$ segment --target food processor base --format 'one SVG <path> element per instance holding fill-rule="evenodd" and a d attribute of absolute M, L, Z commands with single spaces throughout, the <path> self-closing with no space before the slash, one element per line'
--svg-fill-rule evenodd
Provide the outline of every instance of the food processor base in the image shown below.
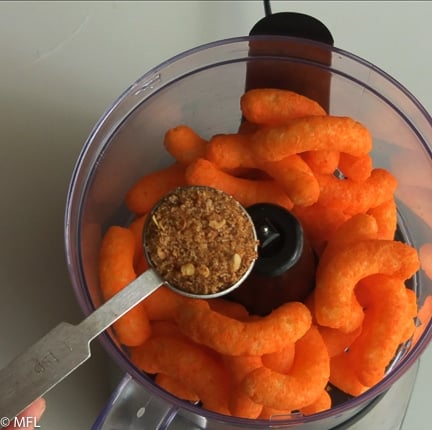
<path fill-rule="evenodd" d="M 126 374 L 94 424 L 91 430 L 121 430 L 125 429 L 132 430 L 144 429 L 151 430 L 155 429 L 164 430 L 196 430 L 220 428 L 220 423 L 213 424 L 203 417 L 190 416 L 179 410 L 172 409 L 166 406 L 166 402 L 162 399 L 151 395 L 148 391 L 130 376 Z M 401 430 L 417 376 L 419 365 L 418 360 L 388 391 L 379 396 L 370 403 L 355 416 L 340 425 L 331 429 L 321 429 L 325 430 Z M 277 422 L 269 423 L 269 428 L 276 427 L 280 428 Z"/>

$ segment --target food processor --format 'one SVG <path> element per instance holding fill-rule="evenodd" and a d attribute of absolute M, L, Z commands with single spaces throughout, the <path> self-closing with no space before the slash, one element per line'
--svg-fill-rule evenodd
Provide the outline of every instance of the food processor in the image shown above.
<path fill-rule="evenodd" d="M 304 34 L 282 35 L 258 26 L 249 36 L 220 40 L 191 49 L 168 60 L 148 72 L 131 85 L 109 108 L 94 127 L 77 161 L 71 181 L 67 201 L 65 231 L 67 261 L 72 284 L 81 308 L 87 316 L 102 303 L 98 283 L 98 252 L 103 235 L 109 225 L 126 225 L 132 218 L 124 203 L 127 190 L 143 175 L 166 166 L 172 161 L 162 145 L 165 131 L 179 124 L 187 124 L 205 138 L 221 133 L 236 132 L 242 119 L 238 101 L 246 89 L 266 86 L 291 89 L 318 101 L 333 115 L 350 116 L 367 126 L 373 136 L 374 144 L 372 155 L 374 166 L 388 169 L 397 178 L 398 232 L 400 239 L 419 249 L 423 244 L 432 242 L 432 226 L 425 216 L 425 195 L 432 195 L 432 118 L 410 92 L 383 71 L 365 60 L 334 46 L 330 33 L 326 30 L 315 37 Z M 109 329 L 99 339 L 106 351 L 122 371 L 124 376 L 94 424 L 92 430 L 149 429 L 195 430 L 204 429 L 267 429 L 271 428 L 313 430 L 348 429 L 393 430 L 402 428 L 404 417 L 416 379 L 419 357 L 428 345 L 432 335 L 431 315 L 427 313 L 411 340 L 399 349 L 383 380 L 358 397 L 351 397 L 340 392 L 335 394 L 332 409 L 308 416 L 295 413 L 288 415 L 276 415 L 267 420 L 252 420 L 225 416 L 202 409 L 199 405 L 180 400 L 157 386 L 130 361 L 127 354 Z M 409 283 L 416 293 L 420 309 L 432 293 L 432 280 L 421 269 Z"/>

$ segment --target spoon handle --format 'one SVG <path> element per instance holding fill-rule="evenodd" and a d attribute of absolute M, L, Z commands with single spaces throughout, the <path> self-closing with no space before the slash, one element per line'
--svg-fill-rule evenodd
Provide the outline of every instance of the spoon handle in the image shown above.
<path fill-rule="evenodd" d="M 0 396 L 0 417 L 5 417 L 11 419 L 24 410 L 28 405 L 51 389 L 82 364 L 91 356 L 90 347 L 90 342 L 129 310 L 163 284 L 163 280 L 151 269 L 145 272 L 91 314 L 78 325 L 74 325 L 64 322 L 60 323 L 34 344 L 14 359 L 4 368 L 0 370 L 0 385 L 2 392 Z"/>

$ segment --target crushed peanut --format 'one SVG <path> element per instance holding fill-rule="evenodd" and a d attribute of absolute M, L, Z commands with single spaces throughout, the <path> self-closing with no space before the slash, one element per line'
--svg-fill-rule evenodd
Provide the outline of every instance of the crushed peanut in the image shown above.
<path fill-rule="evenodd" d="M 188 263 L 181 266 L 180 271 L 183 276 L 193 276 L 195 272 L 195 268 L 193 264 L 189 263 Z"/>
<path fill-rule="evenodd" d="M 232 256 L 231 264 L 231 268 L 233 272 L 236 272 L 241 267 L 241 263 L 242 259 L 240 255 L 236 253 Z"/>
<path fill-rule="evenodd" d="M 230 196 L 218 190 L 208 187 L 193 186 L 178 188 L 161 200 L 155 208 L 146 230 L 146 240 L 147 254 L 156 271 L 170 284 L 189 293 L 204 295 L 216 293 L 225 290 L 240 280 L 257 257 L 257 243 L 253 225 L 241 205 Z"/>

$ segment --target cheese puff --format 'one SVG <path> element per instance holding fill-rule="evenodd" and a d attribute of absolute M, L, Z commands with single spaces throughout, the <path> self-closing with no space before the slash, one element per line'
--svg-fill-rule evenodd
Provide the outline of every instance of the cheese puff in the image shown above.
<path fill-rule="evenodd" d="M 168 336 L 187 339 L 187 337 L 183 334 L 175 323 L 171 321 L 167 320 L 154 320 L 150 321 L 151 333 L 151 337 Z"/>
<path fill-rule="evenodd" d="M 128 229 L 134 234 L 135 240 L 135 248 L 134 265 L 136 266 L 144 256 L 145 259 L 143 244 L 143 231 L 144 225 L 147 217 L 147 213 L 143 215 L 136 218 L 128 225 Z"/>
<path fill-rule="evenodd" d="M 304 206 L 309 206 L 317 201 L 320 193 L 320 186 L 314 174 L 306 162 L 298 155 L 294 154 L 278 161 L 259 163 L 259 167 L 263 170 L 278 183 L 295 205 Z"/>
<path fill-rule="evenodd" d="M 195 393 L 202 402 L 204 408 L 223 414 L 229 415 L 228 401 L 230 386 L 227 371 L 215 354 L 206 348 L 186 340 L 168 336 L 159 336 L 148 340 L 142 345 L 131 349 L 131 362 L 140 369 L 150 374 L 163 373 L 173 378 L 185 387 Z"/>
<path fill-rule="evenodd" d="M 239 320 L 244 320 L 248 318 L 249 314 L 246 308 L 242 304 L 232 301 L 221 298 L 216 298 L 212 299 L 207 300 L 209 304 L 211 309 L 226 316 Z"/>
<path fill-rule="evenodd" d="M 318 202 L 322 205 L 338 208 L 346 213 L 351 215 L 359 213 L 363 213 L 389 200 L 393 196 L 397 186 L 397 182 L 394 176 L 388 171 L 384 169 L 376 168 L 372 172 L 368 179 L 363 182 L 358 182 L 348 179 L 339 179 L 332 175 L 317 175 L 320 186 L 320 194 Z"/>
<path fill-rule="evenodd" d="M 133 265 L 136 247 L 134 235 L 129 229 L 112 225 L 107 231 L 103 238 L 101 245 L 99 259 L 99 269 L 100 287 L 104 301 L 108 300 L 134 280 L 136 279 L 136 275 Z M 141 301 L 114 323 L 113 327 L 118 340 L 124 345 L 129 346 L 134 346 L 142 344 L 150 335 L 151 331 L 148 318 L 145 307 Z"/>
<path fill-rule="evenodd" d="M 419 249 L 419 256 L 422 270 L 423 270 L 430 279 L 432 279 L 432 243 L 426 243 L 422 245 L 421 245 Z"/>
<path fill-rule="evenodd" d="M 318 413 L 330 409 L 332 404 L 332 400 L 328 392 L 324 389 L 316 401 L 312 403 L 312 404 L 302 408 L 300 411 L 302 414 L 306 416 Z"/>
<path fill-rule="evenodd" d="M 353 244 L 364 240 L 377 238 L 378 226 L 374 217 L 366 214 L 357 214 L 348 219 L 339 226 L 327 243 L 327 244 L 320 257 L 320 265 L 322 266 L 338 252 Z M 353 312 L 351 316 L 353 324 L 356 327 L 360 326 L 364 316 L 362 310 L 354 304 L 351 310 Z"/>
<path fill-rule="evenodd" d="M 255 132 L 251 137 L 251 149 L 256 159 L 264 161 L 276 161 L 293 154 L 316 150 L 335 150 L 358 156 L 368 154 L 372 148 L 372 138 L 368 129 L 358 122 L 348 117 L 339 117 L 327 115 L 298 118 L 290 121 L 286 126 L 266 127 Z"/>
<path fill-rule="evenodd" d="M 372 386 L 378 382 L 384 377 L 387 366 L 395 355 L 408 321 L 412 320 L 407 303 L 406 287 L 403 280 L 383 275 L 377 274 L 361 280 L 355 289 L 359 301 L 365 309 L 365 317 L 361 333 L 352 344 L 348 354 L 349 360 L 359 380 L 363 385 Z"/>
<path fill-rule="evenodd" d="M 361 324 L 363 320 L 364 316 L 362 308 L 351 304 L 351 319 L 350 324 L 347 328 L 339 329 L 331 329 L 331 328 L 318 325 L 316 315 L 315 290 L 310 293 L 305 302 L 312 315 L 312 323 L 318 326 L 321 335 L 321 330 L 322 328 L 323 339 L 325 342 L 330 356 L 334 356 L 336 351 L 340 351 L 344 350 L 347 344 L 351 342 L 356 336 L 361 328 Z M 355 301 L 354 295 L 352 301 Z M 326 331 L 323 329 L 329 329 Z"/>
<path fill-rule="evenodd" d="M 183 400 L 186 400 L 192 402 L 198 402 L 199 398 L 196 393 L 176 380 L 176 379 L 170 376 L 166 375 L 162 373 L 158 373 L 155 378 L 154 381 L 157 385 L 170 393 L 175 396 Z"/>
<path fill-rule="evenodd" d="M 241 383 L 246 376 L 251 372 L 256 369 L 263 366 L 263 364 L 261 356 L 254 356 L 244 355 L 240 356 L 226 355 L 222 355 L 222 359 L 225 366 L 229 373 L 231 381 L 233 382 L 233 385 L 237 385 Z"/>
<path fill-rule="evenodd" d="M 204 156 L 207 148 L 207 141 L 200 136 L 190 127 L 186 125 L 179 125 L 170 129 L 165 133 L 164 140 L 164 145 L 166 149 L 175 159 L 179 163 L 184 165 L 188 164 L 196 159 Z"/>
<path fill-rule="evenodd" d="M 378 232 L 377 239 L 394 239 L 397 228 L 397 208 L 395 199 L 393 197 L 388 200 L 375 207 L 368 210 L 367 213 L 371 215 L 376 219 L 378 226 Z"/>
<path fill-rule="evenodd" d="M 143 230 L 147 215 L 145 214 L 136 218 L 129 224 L 128 228 L 133 234 L 135 238 L 135 245 L 134 268 L 137 275 L 141 274 L 150 268 L 150 266 L 145 255 L 143 245 Z"/>
<path fill-rule="evenodd" d="M 195 342 L 206 345 L 222 354 L 231 355 L 260 355 L 277 351 L 290 342 L 294 342 L 302 336 L 309 328 L 311 324 L 311 315 L 306 306 L 299 302 L 292 302 L 286 303 L 275 309 L 267 316 L 249 321 L 239 321 L 211 310 L 210 306 L 204 301 L 186 302 L 177 310 L 175 320 L 181 330 Z"/>
<path fill-rule="evenodd" d="M 250 134 L 222 134 L 214 135 L 209 141 L 204 158 L 210 161 L 221 170 L 232 173 L 240 169 L 249 169 L 256 168 L 257 164 L 250 149 Z"/>
<path fill-rule="evenodd" d="M 237 386 L 233 388 L 228 401 L 229 409 L 230 412 L 233 416 L 241 418 L 255 419 L 259 417 L 263 409 L 263 405 L 255 402 L 248 396 L 244 392 L 240 386 Z"/>
<path fill-rule="evenodd" d="M 232 196 L 241 204 L 246 207 L 250 206 L 256 203 L 260 203 L 264 202 L 277 204 L 289 210 L 293 207 L 293 203 L 286 194 L 276 182 L 272 180 L 253 180 L 235 177 L 217 168 L 214 164 L 207 160 L 203 159 L 199 159 L 187 166 L 186 175 L 186 180 L 189 185 L 201 185 L 213 187 L 221 190 Z"/>
<path fill-rule="evenodd" d="M 306 116 L 321 115 L 326 115 L 326 111 L 314 100 L 295 92 L 284 89 L 266 88 L 257 88 L 246 91 L 242 96 L 240 100 L 240 105 L 242 113 L 247 120 L 253 123 L 267 125 L 278 125 L 283 124 L 292 119 Z"/>
<path fill-rule="evenodd" d="M 130 211 L 138 215 L 142 215 L 150 211 L 150 210 L 163 196 L 177 187 L 186 185 L 185 178 L 185 167 L 182 165 L 177 163 L 143 176 L 130 188 L 126 195 L 125 200 L 126 205 Z"/>
<path fill-rule="evenodd" d="M 215 136 L 210 140 L 206 154 L 206 159 L 212 162 L 217 168 L 234 176 L 245 176 L 245 169 L 260 169 L 276 180 L 279 186 L 283 189 L 294 204 L 303 205 L 309 205 L 317 201 L 319 194 L 319 184 L 308 164 L 303 161 L 301 157 L 295 154 L 284 159 L 274 162 L 260 162 L 255 160 L 250 150 L 250 135 L 246 134 L 224 134 Z"/>
<path fill-rule="evenodd" d="M 338 167 L 340 155 L 339 151 L 331 150 L 324 150 L 311 151 L 307 151 L 300 154 L 303 159 L 309 166 L 314 173 L 323 174 L 333 174 Z"/>
<path fill-rule="evenodd" d="M 345 333 L 338 329 L 329 328 L 329 327 L 318 326 L 318 328 L 323 340 L 326 345 L 330 358 L 340 354 L 348 349 L 354 341 L 360 334 L 362 330 L 362 326 L 360 326 L 356 329 L 350 333 Z"/>
<path fill-rule="evenodd" d="M 247 134 L 252 133 L 256 131 L 261 127 L 259 124 L 253 123 L 249 121 L 245 120 L 243 120 L 240 125 L 238 129 L 238 133 L 241 134 Z"/>
<path fill-rule="evenodd" d="M 308 308 L 312 316 L 312 323 L 313 325 L 317 325 L 317 322 L 315 316 L 315 299 L 314 290 L 312 290 L 308 295 L 304 301 L 305 306 Z"/>
<path fill-rule="evenodd" d="M 250 150 L 250 135 L 244 134 L 222 134 L 213 136 L 208 145 L 205 158 L 212 163 L 219 169 L 234 176 L 249 179 L 261 179 L 259 178 L 250 178 L 250 172 L 267 174 L 267 178 L 274 178 L 280 187 L 295 204 L 303 205 L 307 205 L 311 204 L 317 200 L 319 195 L 319 184 L 308 165 L 299 156 L 295 155 L 286 158 L 276 162 L 259 162 L 254 159 Z"/>
<path fill-rule="evenodd" d="M 376 219 L 373 216 L 365 214 L 358 214 L 353 216 L 340 225 L 329 240 L 320 260 L 322 266 L 330 258 L 338 252 L 353 244 L 354 244 L 363 240 L 376 239 L 378 232 L 378 227 Z"/>
<path fill-rule="evenodd" d="M 256 418 L 261 414 L 262 406 L 252 401 L 243 391 L 239 386 L 239 385 L 246 375 L 255 369 L 262 366 L 262 361 L 260 356 L 235 356 L 223 355 L 222 358 L 223 362 L 229 373 L 230 379 L 233 385 L 233 388 L 229 398 L 229 408 L 232 415 L 245 418 Z"/>
<path fill-rule="evenodd" d="M 348 178 L 356 182 L 364 182 L 370 175 L 372 171 L 373 164 L 372 157 L 368 154 L 361 156 L 354 156 L 350 154 L 341 152 L 340 155 L 338 168 L 341 171 L 345 178 Z"/>
<path fill-rule="evenodd" d="M 143 303 L 145 307 L 149 320 L 173 320 L 177 306 L 189 299 L 175 292 L 166 286 L 163 285 L 156 290 L 150 295 L 144 299 Z"/>
<path fill-rule="evenodd" d="M 266 367 L 279 373 L 288 373 L 291 368 L 294 361 L 295 353 L 295 343 L 291 342 L 293 343 L 289 343 L 279 351 L 276 351 L 272 353 L 264 354 L 261 356 L 262 364 Z"/>
<path fill-rule="evenodd" d="M 108 300 L 136 278 L 133 268 L 133 262 L 136 249 L 135 238 L 132 232 L 126 228 L 118 226 L 111 226 L 105 234 L 102 240 L 99 255 L 99 275 L 101 283 L 101 290 L 104 300 Z"/>
<path fill-rule="evenodd" d="M 135 268 L 135 272 L 139 275 L 143 273 L 149 269 L 150 267 L 148 262 L 144 254 L 139 258 L 139 259 L 134 266 Z"/>
<path fill-rule="evenodd" d="M 419 268 L 419 262 L 417 252 L 414 248 L 404 243 L 395 241 L 371 239 L 352 244 L 326 260 L 324 264 L 320 262 L 317 266 L 315 296 L 315 313 L 317 320 L 320 325 L 341 329 L 345 332 L 350 332 L 358 327 L 357 315 L 363 311 L 354 294 L 355 285 L 362 279 L 370 275 L 380 273 L 394 276 L 402 280 L 406 280 L 414 274 Z"/>
<path fill-rule="evenodd" d="M 336 356 L 335 356 L 330 359 L 330 383 L 337 388 L 345 393 L 356 397 L 368 390 L 369 388 L 361 383 L 354 371 L 351 364 L 348 359 L 347 353 L 344 352 Z"/>
<path fill-rule="evenodd" d="M 325 345 L 316 326 L 311 326 L 304 336 L 297 341 L 294 362 L 288 374 L 281 374 L 265 367 L 258 368 L 246 376 L 242 383 L 245 393 L 254 401 L 267 407 L 285 410 L 296 410 L 310 405 L 318 399 L 328 382 L 330 371 L 329 356 Z"/>
<path fill-rule="evenodd" d="M 328 240 L 332 237 L 335 232 L 350 216 L 344 213 L 340 210 L 338 208 L 326 207 L 318 203 L 316 203 L 310 206 L 294 206 L 292 209 L 293 214 L 298 218 L 303 228 L 305 233 L 317 255 L 321 255 L 322 252 Z"/>

